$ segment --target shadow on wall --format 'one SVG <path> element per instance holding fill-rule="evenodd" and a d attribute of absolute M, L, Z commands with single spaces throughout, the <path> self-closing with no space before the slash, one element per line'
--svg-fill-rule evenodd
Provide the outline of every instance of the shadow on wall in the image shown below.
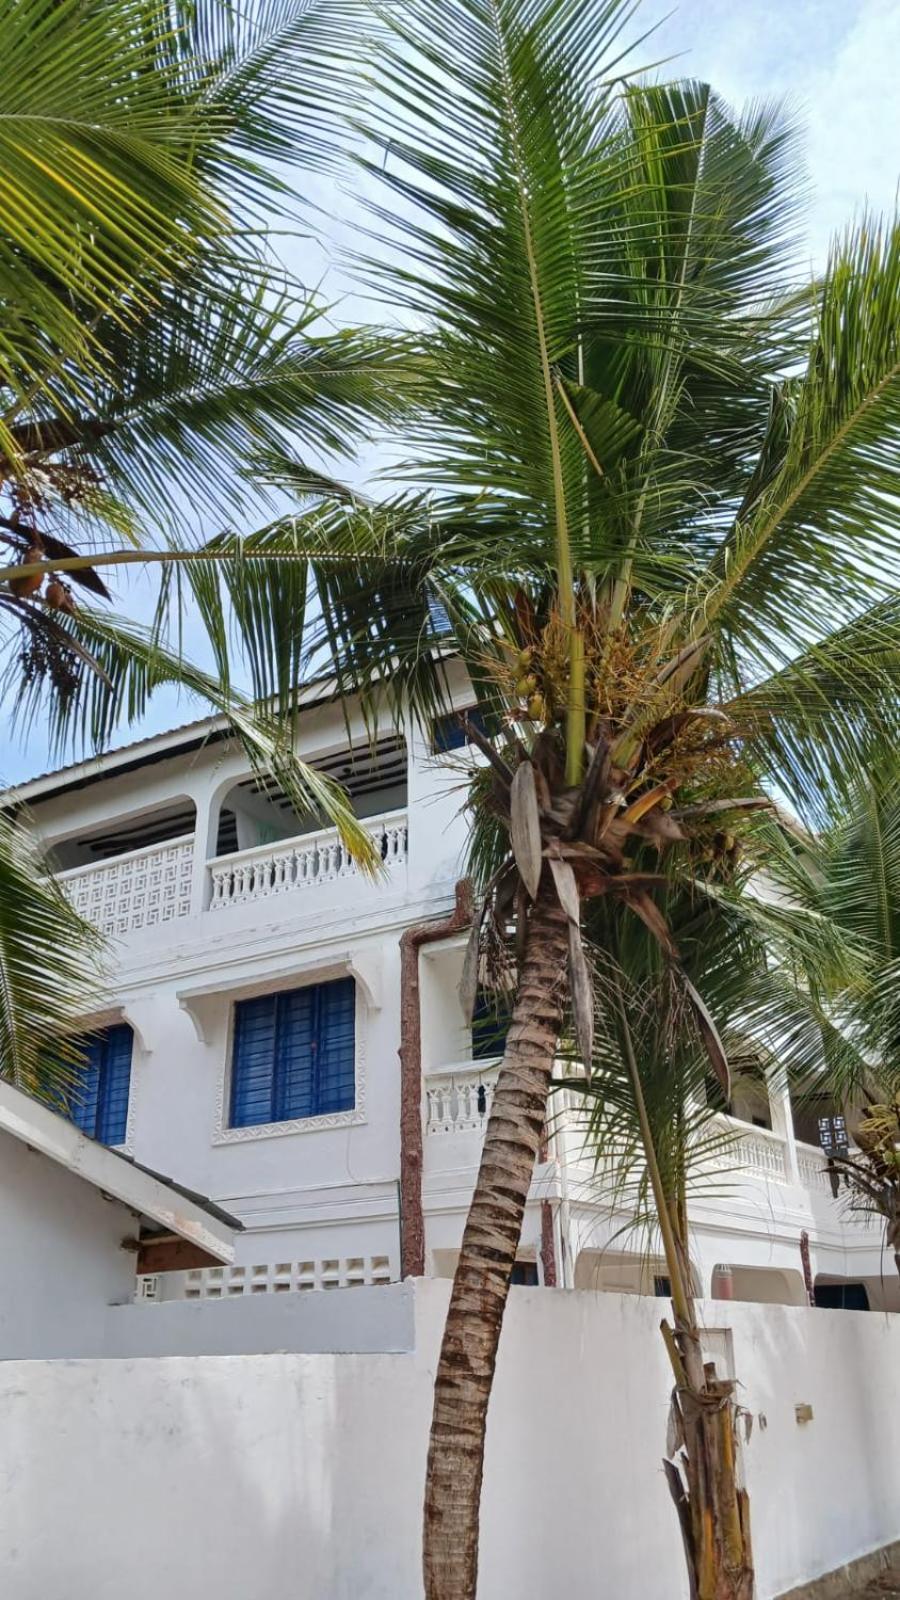
<path fill-rule="evenodd" d="M 0 1513 L 0 1565 L 17 1600 L 45 1600 L 49 1594 L 71 1600 L 139 1600 L 193 1600 L 206 1593 L 233 1600 L 389 1600 L 417 1595 L 419 1514 L 409 1487 L 410 1430 L 397 1428 L 398 1416 L 409 1415 L 417 1381 L 422 1392 L 415 1407 L 423 1416 L 428 1386 L 409 1358 L 318 1355 L 67 1364 L 44 1368 L 46 1382 L 30 1386 L 27 1402 L 13 1406 L 1 1455 L 3 1482 L 18 1477 L 16 1521 Z M 412 1469 L 424 1480 L 424 1432 L 420 1461 Z"/>

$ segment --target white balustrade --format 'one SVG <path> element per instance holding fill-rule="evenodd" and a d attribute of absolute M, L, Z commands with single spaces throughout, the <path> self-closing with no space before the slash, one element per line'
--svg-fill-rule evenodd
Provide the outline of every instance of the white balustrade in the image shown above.
<path fill-rule="evenodd" d="M 826 1157 L 818 1147 L 797 1142 L 796 1150 L 800 1180 L 804 1187 L 831 1195 L 831 1181 L 828 1170 Z"/>
<path fill-rule="evenodd" d="M 215 858 L 209 864 L 211 887 L 210 909 L 216 911 L 228 906 L 253 902 L 343 879 L 358 877 L 362 870 L 333 828 Z M 365 821 L 362 827 L 373 841 L 385 868 L 389 870 L 407 861 L 407 816 L 399 812 Z"/>
<path fill-rule="evenodd" d="M 428 1076 L 425 1092 L 425 1135 L 456 1133 L 484 1132 L 491 1106 L 499 1069 L 499 1061 L 466 1063 L 457 1068 L 443 1069 Z"/>
<path fill-rule="evenodd" d="M 145 847 L 102 862 L 58 873 L 58 880 L 77 911 L 107 936 L 118 936 L 190 915 L 194 848 L 193 835 L 186 835 L 163 843 Z"/>
<path fill-rule="evenodd" d="M 741 1170 L 770 1182 L 785 1184 L 791 1181 L 785 1140 L 770 1130 L 753 1126 L 731 1117 L 716 1118 L 725 1136 L 720 1148 L 716 1149 L 714 1157 L 715 1163 L 729 1170 Z"/>

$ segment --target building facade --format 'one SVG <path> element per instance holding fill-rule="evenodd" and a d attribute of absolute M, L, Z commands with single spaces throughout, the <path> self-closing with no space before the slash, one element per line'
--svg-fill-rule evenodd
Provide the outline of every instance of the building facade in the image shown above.
<path fill-rule="evenodd" d="M 370 743 L 363 720 L 324 692 L 310 691 L 299 720 L 298 754 L 346 783 L 383 862 L 377 879 L 362 874 L 331 829 L 297 816 L 275 784 L 256 780 L 223 724 L 199 722 L 22 785 L 9 799 L 23 802 L 69 895 L 111 942 L 106 989 L 86 1028 L 99 1029 L 86 1090 L 73 1114 L 83 1130 L 211 1198 L 242 1222 L 234 1263 L 145 1279 L 145 1295 L 206 1299 L 395 1281 L 404 1269 L 447 1277 L 455 1264 L 497 1070 L 497 1056 L 465 1024 L 457 993 L 466 939 L 464 761 L 449 727 L 411 728 Z M 714 1177 L 693 1199 L 694 1257 L 698 1291 L 706 1296 L 805 1304 L 811 1282 L 823 1303 L 900 1308 L 895 1275 L 883 1264 L 879 1229 L 836 1204 L 808 1112 L 794 1115 L 787 1090 L 774 1084 L 737 1099 Z M 652 1246 L 603 1198 L 574 1108 L 564 1097 L 555 1102 L 526 1217 L 517 1276 L 526 1283 L 664 1294 L 666 1273 Z"/>

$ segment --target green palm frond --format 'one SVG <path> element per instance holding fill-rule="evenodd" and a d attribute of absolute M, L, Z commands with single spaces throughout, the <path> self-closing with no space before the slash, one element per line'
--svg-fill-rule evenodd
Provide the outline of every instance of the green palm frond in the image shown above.
<path fill-rule="evenodd" d="M 58 1100 L 70 1085 L 80 1057 L 67 1037 L 97 1004 L 102 942 L 95 929 L 80 918 L 53 879 L 45 875 L 36 843 L 28 832 L 26 823 L 0 813 L 0 1075 L 27 1092 Z"/>
<path fill-rule="evenodd" d="M 774 333 L 783 321 L 763 305 L 790 268 L 790 219 L 795 208 L 790 131 L 772 110 L 760 109 L 736 122 L 704 84 L 626 90 L 604 72 L 629 11 L 619 3 L 543 8 L 472 2 L 451 9 L 439 40 L 430 10 L 411 4 L 391 13 L 400 40 L 378 99 L 391 95 L 382 133 L 388 181 L 399 199 L 391 215 L 396 256 L 379 274 L 393 293 L 432 323 L 435 391 L 419 436 L 432 483 L 460 482 L 508 511 L 528 538 L 534 521 L 535 554 L 552 561 L 560 518 L 585 563 L 609 561 L 623 493 L 639 506 L 649 474 L 658 471 L 667 502 L 660 508 L 643 494 L 648 536 L 697 509 L 711 476 L 721 495 L 723 466 L 731 477 L 764 424 Z M 418 452 L 409 471 L 422 476 Z"/>
<path fill-rule="evenodd" d="M 900 802 L 898 798 L 896 756 L 858 782 L 852 804 L 842 811 L 824 837 L 819 859 L 821 901 L 828 914 L 865 951 L 865 963 L 859 982 L 835 986 L 834 1014 L 843 1036 L 851 1040 L 865 1059 L 865 1071 L 859 1074 L 858 1084 L 874 1082 L 895 1087 L 900 1080 L 900 1004 L 897 999 L 900 976 Z"/>
<path fill-rule="evenodd" d="M 77 404 L 62 413 L 37 406 L 11 426 L 13 438 L 35 468 L 48 461 L 97 474 L 142 522 L 201 525 L 212 517 L 231 524 L 251 503 L 256 511 L 273 482 L 275 462 L 304 450 L 306 483 L 314 488 L 318 475 L 347 461 L 359 440 L 401 415 L 415 389 L 414 354 L 407 342 L 372 329 L 328 332 L 322 309 L 294 286 L 283 288 L 262 259 L 253 278 L 210 278 L 201 272 L 164 288 L 151 312 L 126 329 L 102 326 L 106 360 L 102 374 L 82 382 Z M 109 507 L 102 506 L 100 521 L 110 524 Z M 252 254 L 243 261 L 247 273 L 254 267 Z"/>
<path fill-rule="evenodd" d="M 5 390 L 0 450 L 16 453 L 7 426 L 21 407 L 41 396 L 57 413 L 77 408 L 80 381 L 104 370 L 103 321 L 127 327 L 155 306 L 160 288 L 194 264 L 225 255 L 235 230 L 272 203 L 278 183 L 263 160 L 299 152 L 315 157 L 347 80 L 349 56 L 339 48 L 353 0 L 275 0 L 245 9 L 213 0 L 171 7 L 154 0 L 22 0 L 6 16 L 0 87 L 4 111 L 1 133 L 0 299 L 5 307 L 0 347 L 0 384 Z"/>
<path fill-rule="evenodd" d="M 824 897 L 834 917 L 864 940 L 883 964 L 900 959 L 900 806 L 894 770 L 888 769 L 887 775 L 876 773 L 859 785 L 856 804 L 836 825 L 826 841 Z"/>
<path fill-rule="evenodd" d="M 896 506 L 900 478 L 900 222 L 865 217 L 834 245 L 822 285 L 816 290 L 805 371 L 783 382 L 759 465 L 730 532 L 713 562 L 714 585 L 705 612 L 723 621 L 741 648 L 761 660 L 771 660 L 772 648 L 800 647 L 832 626 L 896 592 Z"/>
<path fill-rule="evenodd" d="M 730 697 L 727 684 L 724 705 L 746 735 L 748 745 L 764 769 L 773 774 L 779 790 L 820 827 L 827 821 L 835 796 L 855 794 L 860 773 L 883 765 L 893 754 L 900 739 L 900 596 L 891 596 L 842 626 L 837 618 L 825 636 L 801 650 L 773 672 Z M 884 578 L 890 578 L 890 568 L 881 568 Z"/>

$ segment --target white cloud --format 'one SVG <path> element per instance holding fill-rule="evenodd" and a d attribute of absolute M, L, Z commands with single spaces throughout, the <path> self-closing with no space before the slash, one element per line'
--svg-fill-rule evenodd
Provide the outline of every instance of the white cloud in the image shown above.
<path fill-rule="evenodd" d="M 900 167 L 900 102 L 896 84 L 900 55 L 900 7 L 895 0 L 740 0 L 686 0 L 661 28 L 657 40 L 665 53 L 680 52 L 667 71 L 707 79 L 734 105 L 761 96 L 786 97 L 806 131 L 805 146 L 813 188 L 808 223 L 809 248 L 821 261 L 830 235 L 845 224 L 867 199 L 878 210 L 892 209 Z"/>

